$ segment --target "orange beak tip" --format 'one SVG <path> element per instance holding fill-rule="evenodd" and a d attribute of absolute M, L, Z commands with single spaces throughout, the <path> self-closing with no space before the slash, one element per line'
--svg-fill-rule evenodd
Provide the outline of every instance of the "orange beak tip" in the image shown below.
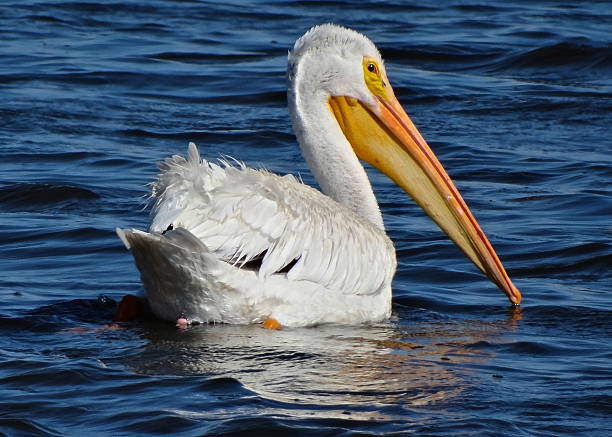
<path fill-rule="evenodd" d="M 522 296 L 520 291 L 514 286 L 513 286 L 511 291 L 508 296 L 511 302 L 512 306 L 516 307 L 519 306 L 522 300 Z"/>

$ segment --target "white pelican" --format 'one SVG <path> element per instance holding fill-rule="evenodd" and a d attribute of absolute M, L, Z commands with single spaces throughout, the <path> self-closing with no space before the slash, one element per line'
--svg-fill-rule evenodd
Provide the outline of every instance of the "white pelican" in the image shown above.
<path fill-rule="evenodd" d="M 268 328 L 308 326 L 325 323 L 353 324 L 380 321 L 391 316 L 391 284 L 397 264 L 393 244 L 386 234 L 381 213 L 360 159 L 370 163 L 404 189 L 460 248 L 507 295 L 512 304 L 520 304 L 521 295 L 508 276 L 494 250 L 444 169 L 400 105 L 388 80 L 380 53 L 369 39 L 355 31 L 331 24 L 316 26 L 298 39 L 288 58 L 288 101 L 294 129 L 304 157 L 324 193 L 301 183 L 290 175 L 282 176 L 225 162 L 218 164 L 201 159 L 195 144 L 189 144 L 188 157 L 174 156 L 159 165 L 161 172 L 152 187 L 152 221 L 149 231 L 117 229 L 118 235 L 133 255 L 140 273 L 149 307 L 157 318 L 173 321 L 243 324 L 262 323 Z"/>

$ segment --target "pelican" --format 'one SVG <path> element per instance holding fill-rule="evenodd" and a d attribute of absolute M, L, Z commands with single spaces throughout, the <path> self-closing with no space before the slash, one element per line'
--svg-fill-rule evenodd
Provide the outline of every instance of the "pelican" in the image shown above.
<path fill-rule="evenodd" d="M 361 159 L 381 171 L 412 197 L 466 255 L 517 306 L 522 296 L 510 279 L 493 248 L 445 170 L 397 100 L 377 48 L 367 37 L 353 30 L 331 24 L 315 26 L 298 39 L 288 56 L 288 104 L 295 133 L 304 157 L 322 191 L 309 187 L 290 175 L 281 176 L 228 161 L 211 162 L 201 158 L 196 146 L 190 142 L 187 157 L 174 156 L 159 164 L 160 173 L 152 185 L 152 218 L 149 231 L 116 228 L 118 235 L 132 254 L 139 270 L 149 308 L 157 318 L 174 321 L 244 324 L 262 323 L 266 328 L 299 327 L 330 323 L 341 324 L 371 323 L 387 319 L 391 314 L 392 280 L 397 266 L 394 245 L 386 234 L 381 213 Z"/>

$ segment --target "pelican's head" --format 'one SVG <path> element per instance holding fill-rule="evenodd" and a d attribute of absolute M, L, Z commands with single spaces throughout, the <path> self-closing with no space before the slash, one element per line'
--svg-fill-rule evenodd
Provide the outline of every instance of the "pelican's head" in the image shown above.
<path fill-rule="evenodd" d="M 330 96 L 345 96 L 357 99 L 371 106 L 375 104 L 376 98 L 369 86 L 381 88 L 386 87 L 387 83 L 382 81 L 387 78 L 381 56 L 375 45 L 365 36 L 353 30 L 331 24 L 325 24 L 314 27 L 296 41 L 294 48 L 290 53 L 288 75 L 291 84 L 316 84 L 316 87 L 309 87 L 300 91 L 317 93 L 318 97 L 326 99 Z M 294 86 L 289 86 L 290 92 Z"/>
<path fill-rule="evenodd" d="M 430 148 L 399 103 L 389 82 L 380 53 L 369 39 L 355 31 L 331 24 L 313 27 L 297 41 L 289 57 L 290 99 L 307 99 L 317 102 L 325 101 L 328 107 L 358 158 L 367 162 L 385 174 L 410 195 L 470 259 L 484 273 L 504 292 L 512 304 L 520 304 L 521 294 L 511 281 L 496 253 L 452 181 Z M 309 84 L 302 89 L 296 90 L 302 84 Z"/>

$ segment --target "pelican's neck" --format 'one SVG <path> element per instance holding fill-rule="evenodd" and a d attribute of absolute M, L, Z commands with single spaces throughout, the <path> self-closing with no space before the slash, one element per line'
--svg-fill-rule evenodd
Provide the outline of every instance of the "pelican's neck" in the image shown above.
<path fill-rule="evenodd" d="M 294 130 L 301 148 L 303 156 L 321 188 L 323 193 L 350 209 L 373 224 L 379 229 L 384 230 L 383 219 L 369 180 L 365 171 L 328 106 L 327 97 L 319 93 L 297 86 L 290 86 L 289 95 L 289 106 L 292 117 Z"/>

